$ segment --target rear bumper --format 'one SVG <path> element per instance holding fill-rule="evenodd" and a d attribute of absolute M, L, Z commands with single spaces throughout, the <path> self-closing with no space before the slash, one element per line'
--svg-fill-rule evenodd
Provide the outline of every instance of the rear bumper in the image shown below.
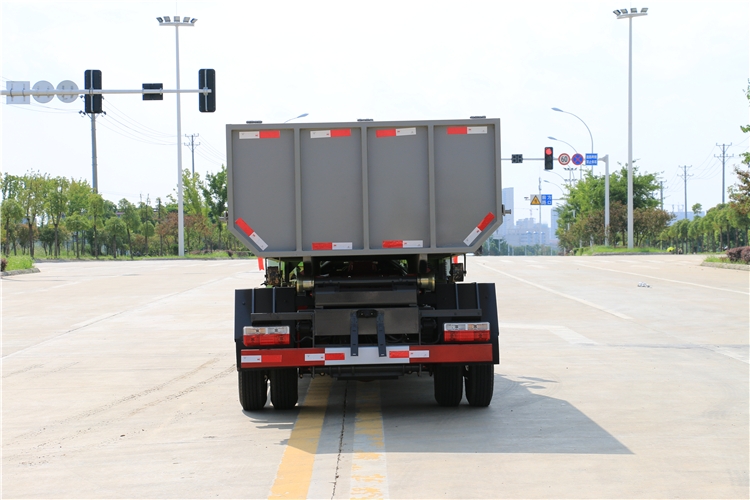
<path fill-rule="evenodd" d="M 493 363 L 493 345 L 489 344 L 424 345 L 412 346 L 386 346 L 386 356 L 379 356 L 378 346 L 359 346 L 359 356 L 352 356 L 350 347 L 260 349 L 242 349 L 240 353 L 240 369 L 247 369 L 293 367 L 300 368 L 304 367 L 402 365 L 410 364 L 419 365 L 449 363 Z"/>

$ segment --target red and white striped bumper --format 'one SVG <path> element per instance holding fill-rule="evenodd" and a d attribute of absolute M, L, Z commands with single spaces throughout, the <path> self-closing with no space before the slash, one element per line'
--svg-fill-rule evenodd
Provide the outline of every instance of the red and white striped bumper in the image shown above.
<path fill-rule="evenodd" d="M 241 349 L 241 368 L 307 367 L 312 366 L 342 366 L 365 365 L 407 364 L 458 363 L 493 362 L 492 344 L 457 344 L 455 345 L 407 346 L 386 346 L 386 356 L 380 357 L 376 346 L 359 347 L 359 356 L 352 356 L 350 347 L 322 348 L 255 349 Z"/>

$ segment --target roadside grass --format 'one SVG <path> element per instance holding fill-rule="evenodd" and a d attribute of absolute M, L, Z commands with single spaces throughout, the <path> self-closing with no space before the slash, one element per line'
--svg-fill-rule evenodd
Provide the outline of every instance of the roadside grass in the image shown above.
<path fill-rule="evenodd" d="M 741 261 L 731 261 L 726 255 L 718 254 L 713 254 L 715 255 L 710 255 L 705 258 L 704 262 L 715 263 L 733 264 L 744 265 L 750 265 L 750 263 L 745 262 L 740 260 Z"/>
<path fill-rule="evenodd" d="M 8 271 L 28 269 L 32 269 L 34 261 L 27 255 L 11 255 L 9 256 L 2 256 L 7 262 L 6 268 L 3 270 Z"/>
<path fill-rule="evenodd" d="M 596 246 L 583 247 L 574 249 L 575 255 L 590 255 L 607 253 L 618 254 L 641 253 L 659 253 L 663 254 L 668 252 L 666 250 L 654 247 L 636 247 L 631 249 L 626 247 L 615 247 L 600 245 L 594 245 Z"/>

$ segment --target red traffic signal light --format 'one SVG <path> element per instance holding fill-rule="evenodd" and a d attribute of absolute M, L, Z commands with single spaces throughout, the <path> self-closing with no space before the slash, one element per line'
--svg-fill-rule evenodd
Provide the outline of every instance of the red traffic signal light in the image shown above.
<path fill-rule="evenodd" d="M 552 170 L 553 168 L 553 160 L 554 162 L 553 153 L 553 148 L 551 147 L 546 147 L 544 153 L 544 166 L 545 170 Z"/>

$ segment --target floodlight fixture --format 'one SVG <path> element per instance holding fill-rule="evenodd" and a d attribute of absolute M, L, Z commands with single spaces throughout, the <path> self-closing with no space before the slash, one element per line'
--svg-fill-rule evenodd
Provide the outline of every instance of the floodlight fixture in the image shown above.
<path fill-rule="evenodd" d="M 191 24 L 194 24 L 197 20 L 196 18 L 192 18 L 190 21 Z"/>
<path fill-rule="evenodd" d="M 621 12 L 620 10 L 614 10 L 613 13 L 617 16 L 619 16 Z"/>
<path fill-rule="evenodd" d="M 171 20 L 170 16 L 164 16 L 165 23 L 166 21 L 167 23 L 171 22 Z"/>
<path fill-rule="evenodd" d="M 159 23 L 162 23 L 163 22 L 163 18 L 162 17 L 158 17 L 156 18 Z"/>
<path fill-rule="evenodd" d="M 183 17 L 183 18 L 182 22 L 184 23 L 188 23 L 190 21 L 190 17 Z"/>
<path fill-rule="evenodd" d="M 641 11 L 641 13 L 647 13 L 648 9 L 647 6 L 646 8 L 642 8 Z"/>

